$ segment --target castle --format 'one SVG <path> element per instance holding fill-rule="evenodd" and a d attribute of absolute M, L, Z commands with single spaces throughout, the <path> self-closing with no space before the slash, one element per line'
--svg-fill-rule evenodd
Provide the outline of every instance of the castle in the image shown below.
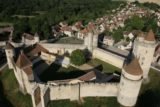
<path fill-rule="evenodd" d="M 47 103 L 52 100 L 70 99 L 71 100 L 79 100 L 84 97 L 93 97 L 97 96 L 104 97 L 117 97 L 118 102 L 122 105 L 127 106 L 134 106 L 136 103 L 138 97 L 142 82 L 147 79 L 153 57 L 157 43 L 154 34 L 151 29 L 147 34 L 141 33 L 138 35 L 134 41 L 132 56 L 132 60 L 126 62 L 126 60 L 103 50 L 98 48 L 97 45 L 98 38 L 96 33 L 88 33 L 88 36 L 85 37 L 84 44 L 80 45 L 65 45 L 49 43 L 40 43 L 36 33 L 35 41 L 32 40 L 35 38 L 30 38 L 29 35 L 27 37 L 34 42 L 27 41 L 32 43 L 30 44 L 24 42 L 24 44 L 20 46 L 16 47 L 16 43 L 8 42 L 5 50 L 9 69 L 13 69 L 14 73 L 19 85 L 20 90 L 22 93 L 31 95 L 33 107 L 46 107 Z M 121 77 L 119 82 L 113 82 L 115 83 L 108 82 L 104 82 L 100 83 L 91 81 L 96 78 L 95 72 L 90 72 L 80 77 L 72 79 L 67 80 L 51 81 L 44 83 L 38 78 L 38 75 L 42 73 L 52 62 L 55 62 L 61 64 L 66 67 L 70 64 L 69 58 L 57 58 L 56 55 L 62 55 L 67 52 L 70 54 L 73 50 L 78 49 L 86 49 L 86 48 L 90 50 L 94 58 L 98 58 L 102 60 L 118 67 L 122 69 Z M 42 60 L 47 64 L 41 64 L 37 65 L 37 63 Z M 23 37 L 23 41 L 26 41 L 24 38 Z"/>

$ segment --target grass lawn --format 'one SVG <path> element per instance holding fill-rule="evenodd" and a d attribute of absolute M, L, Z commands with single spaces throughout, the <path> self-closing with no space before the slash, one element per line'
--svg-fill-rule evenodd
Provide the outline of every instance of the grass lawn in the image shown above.
<path fill-rule="evenodd" d="M 2 86 L 0 92 L 1 90 L 1 94 L 3 94 L 3 97 L 4 95 L 6 101 L 8 101 L 5 103 L 9 104 L 10 102 L 10 105 L 8 106 L 3 106 L 6 107 L 32 107 L 32 103 L 31 98 L 29 95 L 24 95 L 20 92 L 19 92 L 18 88 L 18 84 L 16 79 L 14 75 L 14 72 L 11 70 L 5 69 L 7 70 L 4 70 L 2 74 L 0 76 L 0 80 L 2 84 L 1 84 Z"/>
<path fill-rule="evenodd" d="M 7 22 L 0 22 L 0 27 L 12 26 L 14 24 Z"/>
<path fill-rule="evenodd" d="M 49 103 L 47 107 L 121 107 L 117 101 L 117 98 L 115 97 L 102 98 L 98 97 L 93 98 L 89 97 L 87 98 L 83 98 L 83 103 L 81 104 L 77 103 L 79 102 L 73 101 L 72 102 L 69 100 L 65 100 L 53 101 Z"/>
<path fill-rule="evenodd" d="M 156 70 L 151 69 L 149 74 L 150 80 L 151 81 L 147 84 L 142 84 L 142 85 L 139 97 L 137 103 L 138 104 L 134 107 L 160 107 L 160 72 L 154 71 Z"/>
<path fill-rule="evenodd" d="M 76 78 L 80 76 L 81 76 L 87 72 L 85 72 L 80 70 L 71 66 L 70 66 L 67 68 L 62 67 L 59 65 L 54 63 L 52 64 L 51 64 L 49 68 L 43 72 L 40 76 L 40 79 L 45 82 L 54 80 L 58 80 L 69 79 Z"/>
<path fill-rule="evenodd" d="M 35 18 L 37 16 L 31 15 L 14 15 L 11 17 L 16 17 L 20 19 L 25 18 Z"/>
<path fill-rule="evenodd" d="M 106 73 L 112 73 L 116 71 L 120 71 L 119 72 L 122 70 L 112 65 L 98 59 L 93 59 L 89 61 L 88 64 L 94 66 L 99 66 L 98 69 L 101 70 Z"/>
<path fill-rule="evenodd" d="M 79 38 L 71 37 L 64 37 L 62 38 L 57 41 L 56 42 L 56 43 L 65 44 L 83 44 L 83 40 L 77 39 Z"/>

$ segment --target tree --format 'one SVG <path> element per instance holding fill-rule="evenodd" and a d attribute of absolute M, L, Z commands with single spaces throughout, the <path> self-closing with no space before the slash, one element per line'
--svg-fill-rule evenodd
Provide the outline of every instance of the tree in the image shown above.
<path fill-rule="evenodd" d="M 21 39 L 21 35 L 25 32 L 26 33 L 30 33 L 31 29 L 30 25 L 28 20 L 30 19 L 19 19 L 19 21 L 16 21 L 18 22 L 14 24 L 14 34 L 13 38 L 16 38 Z"/>
<path fill-rule="evenodd" d="M 82 50 L 78 49 L 76 50 L 75 50 L 72 52 L 70 57 L 72 65 L 73 64 L 79 66 L 85 63 L 86 62 L 86 58 L 84 52 Z"/>
<path fill-rule="evenodd" d="M 114 38 L 115 42 L 117 42 L 121 40 L 122 38 L 123 40 L 123 29 L 119 28 L 120 29 L 115 30 L 113 33 L 112 37 Z"/>
<path fill-rule="evenodd" d="M 125 21 L 126 27 L 126 28 L 130 27 L 129 28 L 131 27 L 131 30 L 142 30 L 144 26 L 144 22 L 143 19 L 136 15 L 133 16 L 129 19 Z"/>
<path fill-rule="evenodd" d="M 146 27 L 145 31 L 147 32 L 151 29 L 156 33 L 158 29 L 157 21 L 155 16 L 153 15 L 151 15 L 145 18 L 146 21 L 145 24 L 145 29 Z"/>

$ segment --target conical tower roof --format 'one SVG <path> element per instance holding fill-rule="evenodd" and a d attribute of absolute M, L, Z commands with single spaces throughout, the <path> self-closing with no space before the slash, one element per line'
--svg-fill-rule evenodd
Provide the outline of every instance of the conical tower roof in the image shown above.
<path fill-rule="evenodd" d="M 146 41 L 155 41 L 155 34 L 154 34 L 152 29 L 150 30 L 149 31 L 146 37 L 145 38 Z"/>
<path fill-rule="evenodd" d="M 22 50 L 21 53 L 22 54 L 20 54 L 16 63 L 16 64 L 19 68 L 23 68 L 29 66 L 33 65 L 32 64 L 31 62 L 26 56 L 23 52 Z"/>
<path fill-rule="evenodd" d="M 34 36 L 37 37 L 39 37 L 38 33 L 36 32 Z"/>
<path fill-rule="evenodd" d="M 130 74 L 133 75 L 142 75 L 143 72 L 140 66 L 139 62 L 137 58 L 134 58 L 129 64 L 124 66 L 125 71 Z"/>
<path fill-rule="evenodd" d="M 6 45 L 5 49 L 14 49 L 14 46 L 10 43 L 8 42 Z"/>

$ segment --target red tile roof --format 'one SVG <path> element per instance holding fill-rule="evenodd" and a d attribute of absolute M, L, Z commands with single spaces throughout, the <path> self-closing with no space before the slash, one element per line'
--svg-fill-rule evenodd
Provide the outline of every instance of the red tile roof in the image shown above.
<path fill-rule="evenodd" d="M 26 54 L 29 55 L 34 55 L 40 53 L 38 52 L 43 52 L 47 53 L 50 52 L 39 44 L 35 44 L 33 48 L 34 49 L 32 49 Z"/>
<path fill-rule="evenodd" d="M 88 81 L 94 78 L 95 76 L 96 78 L 95 72 L 93 71 L 90 72 L 78 78 L 79 80 L 84 81 Z"/>
<path fill-rule="evenodd" d="M 5 49 L 13 49 L 15 47 L 10 43 L 8 42 L 6 45 Z"/>
<path fill-rule="evenodd" d="M 139 62 L 137 58 L 134 58 L 129 64 L 124 66 L 125 71 L 130 74 L 133 75 L 142 75 L 143 72 L 140 66 Z"/>
<path fill-rule="evenodd" d="M 152 29 L 151 29 L 148 33 L 146 37 L 145 38 L 146 41 L 155 41 L 155 36 Z"/>
<path fill-rule="evenodd" d="M 65 27 L 61 27 L 61 31 L 68 31 L 72 32 L 72 28 L 69 26 L 63 26 Z"/>
<path fill-rule="evenodd" d="M 23 69 L 26 74 L 29 75 L 33 74 L 33 71 L 31 66 L 27 67 Z"/>
<path fill-rule="evenodd" d="M 34 40 L 34 37 L 30 34 L 26 33 L 22 33 L 24 34 L 21 36 L 23 36 L 27 39 L 30 40 Z"/>
<path fill-rule="evenodd" d="M 81 33 L 86 34 L 89 32 L 87 28 L 83 28 L 85 29 L 81 30 Z"/>
<path fill-rule="evenodd" d="M 22 54 L 20 54 L 16 63 L 16 65 L 20 68 L 24 68 L 28 66 L 32 66 L 32 63 L 31 62 L 26 56 L 23 52 L 22 50 L 21 53 Z"/>

